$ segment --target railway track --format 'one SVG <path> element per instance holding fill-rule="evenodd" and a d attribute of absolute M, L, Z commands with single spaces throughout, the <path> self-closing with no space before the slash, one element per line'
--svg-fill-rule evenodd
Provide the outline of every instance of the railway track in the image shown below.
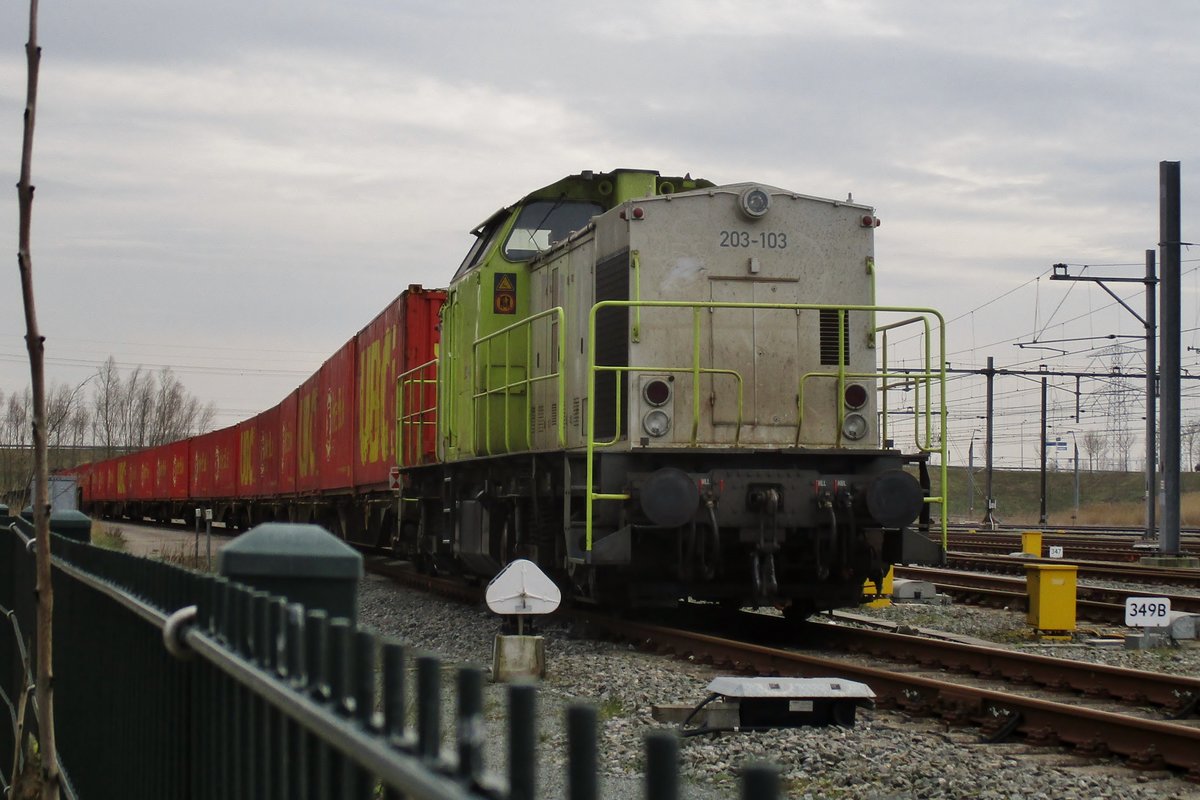
<path fill-rule="evenodd" d="M 1126 563 L 1135 563 L 1144 556 L 1157 555 L 1157 550 L 1152 547 L 1139 547 L 1140 541 L 1130 537 L 1104 536 L 1043 532 L 1042 547 L 1058 546 L 1063 548 L 1063 558 L 1069 560 L 1077 559 Z M 961 552 L 1000 554 L 1008 554 L 1022 550 L 1020 533 L 1005 534 L 957 532 L 947 536 L 948 549 Z M 1195 556 L 1200 548 L 1200 543 L 1193 540 L 1184 540 L 1181 548 L 1185 555 Z"/>
<path fill-rule="evenodd" d="M 940 591 L 958 600 L 995 607 L 1004 607 L 1016 610 L 1028 610 L 1028 598 L 1025 578 L 1019 578 L 947 569 L 899 566 L 895 568 L 895 577 L 922 580 L 933 584 Z M 1145 590 L 1133 588 L 1110 588 L 1078 584 L 1076 592 L 1076 613 L 1079 618 L 1109 624 L 1124 625 L 1125 599 L 1130 596 L 1145 596 Z M 1156 596 L 1170 597 L 1172 610 L 1200 614 L 1200 595 L 1156 592 Z"/>
<path fill-rule="evenodd" d="M 983 523 L 951 523 L 947 526 L 951 533 L 980 532 L 998 534 L 1006 533 L 1015 534 L 1028 530 L 1048 530 L 1053 532 L 1076 536 L 1105 535 L 1137 539 L 1143 536 L 1144 532 L 1141 528 L 1133 529 L 1127 526 L 1077 525 L 1064 526 L 1060 525 L 1032 524 L 1021 525 L 1011 524 L 999 524 L 994 528 L 989 528 Z M 1184 544 L 1192 543 L 1200 547 L 1200 528 L 1181 527 L 1181 537 Z"/>
<path fill-rule="evenodd" d="M 1076 565 L 1078 578 L 1085 579 L 1147 584 L 1173 585 L 1183 587 L 1194 587 L 1200 592 L 1200 569 L 1168 568 L 1137 564 L 1123 564 L 1099 561 L 1073 560 L 1072 564 Z M 1030 563 L 1053 564 L 1063 563 L 1063 559 L 999 556 L 952 551 L 947 554 L 947 565 L 953 569 L 992 572 L 1024 575 L 1025 565 Z"/>
<path fill-rule="evenodd" d="M 576 608 L 565 611 L 592 634 L 629 642 L 641 648 L 747 673 L 824 677 L 835 675 L 869 684 L 881 705 L 916 715 L 936 715 L 953 725 L 976 725 L 992 741 L 1021 736 L 1031 745 L 1068 746 L 1084 757 L 1121 756 L 1129 766 L 1146 769 L 1168 768 L 1200 783 L 1200 721 L 1194 719 L 1200 699 L 1200 679 L 1098 665 L 964 642 L 817 622 L 797 628 L 778 617 L 742 611 L 732 620 L 705 613 L 705 629 L 653 624 Z M 417 574 L 408 568 L 373 557 L 367 567 L 411 586 L 478 603 L 482 590 L 446 579 Z M 736 639 L 710 631 L 714 620 L 723 621 L 720 630 L 737 629 Z"/>
<path fill-rule="evenodd" d="M 820 635 L 839 638 L 838 647 L 854 652 L 854 657 L 823 655 L 732 639 L 712 634 L 576 611 L 592 630 L 652 650 L 741 672 L 818 677 L 839 676 L 869 684 L 882 706 L 921 716 L 935 715 L 954 725 L 977 725 L 992 742 L 1020 735 L 1028 744 L 1071 747 L 1078 755 L 1093 757 L 1120 756 L 1134 769 L 1173 769 L 1191 781 L 1200 783 L 1200 729 L 1194 721 L 1150 716 L 1138 704 L 1158 698 L 1168 716 L 1193 714 L 1200 691 L 1200 680 L 1087 664 L 918 637 L 821 626 Z M 958 680 L 946 677 L 942 669 L 966 670 Z M 861 658 L 872 649 L 882 655 L 871 653 L 867 664 Z M 1053 692 L 1057 699 L 1034 696 Z M 1009 681 L 1022 687 L 1016 692 Z"/>

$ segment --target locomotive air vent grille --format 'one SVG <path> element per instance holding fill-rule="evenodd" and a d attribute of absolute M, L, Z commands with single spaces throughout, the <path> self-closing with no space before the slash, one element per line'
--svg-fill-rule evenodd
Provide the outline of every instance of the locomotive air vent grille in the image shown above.
<path fill-rule="evenodd" d="M 835 365 L 839 364 L 838 355 L 838 322 L 839 312 L 835 310 L 821 310 L 819 323 L 820 333 L 820 361 L 822 365 Z M 843 343 L 842 363 L 848 364 L 850 358 L 849 335 L 849 311 L 842 313 Z"/>

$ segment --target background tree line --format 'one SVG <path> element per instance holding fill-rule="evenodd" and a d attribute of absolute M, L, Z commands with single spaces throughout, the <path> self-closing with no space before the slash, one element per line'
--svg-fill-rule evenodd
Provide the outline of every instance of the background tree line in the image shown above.
<path fill-rule="evenodd" d="M 211 402 L 204 404 L 189 391 L 168 366 L 156 372 L 138 366 L 123 375 L 111 355 L 96 373 L 77 385 L 58 383 L 48 387 L 46 428 L 49 448 L 49 466 L 51 471 L 185 438 L 212 430 L 216 407 Z M 31 432 L 32 396 L 29 387 L 7 393 L 0 387 L 0 491 L 14 508 L 24 502 L 32 472 Z"/>

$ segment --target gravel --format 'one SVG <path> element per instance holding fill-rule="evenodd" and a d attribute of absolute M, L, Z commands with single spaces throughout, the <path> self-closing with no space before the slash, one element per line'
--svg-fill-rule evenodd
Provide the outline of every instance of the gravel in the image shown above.
<path fill-rule="evenodd" d="M 1093 798 L 1200 798 L 1200 787 L 1163 772 L 1137 772 L 1112 761 L 1079 758 L 1064 751 L 1013 744 L 982 744 L 975 730 L 951 728 L 936 720 L 914 719 L 893 711 L 860 709 L 855 728 L 804 728 L 681 739 L 682 796 L 702 800 L 739 797 L 738 772 L 748 763 L 767 760 L 779 766 L 786 798 L 904 798 L 1042 798 L 1058 800 Z M 595 705 L 600 719 L 601 792 L 604 798 L 643 798 L 643 737 L 650 731 L 667 727 L 651 718 L 652 704 L 700 702 L 705 696 L 705 685 L 718 673 L 708 666 L 639 652 L 626 645 L 574 638 L 564 626 L 550 623 L 538 630 L 545 638 L 548 674 L 539 691 L 539 797 L 563 797 L 566 743 L 563 722 L 566 705 L 581 698 Z M 489 612 L 401 588 L 378 576 L 367 576 L 360 587 L 360 623 L 422 651 L 440 654 L 449 669 L 462 662 L 488 666 L 498 622 Z M 1054 655 L 1154 670 L 1200 674 L 1200 648 L 1133 651 L 1028 644 L 1023 614 L 961 606 L 901 605 L 862 612 L 910 625 L 934 628 Z M 485 692 L 488 770 L 505 772 L 505 701 L 502 687 L 489 684 Z M 443 729 L 453 729 L 453 700 L 446 689 Z M 449 673 L 442 685 L 454 685 Z"/>

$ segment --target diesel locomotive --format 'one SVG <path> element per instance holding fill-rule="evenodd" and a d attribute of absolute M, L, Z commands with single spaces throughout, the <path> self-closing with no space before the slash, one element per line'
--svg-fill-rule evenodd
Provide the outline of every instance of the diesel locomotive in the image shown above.
<path fill-rule="evenodd" d="M 937 562 L 943 548 L 928 535 L 940 525 L 944 545 L 945 502 L 931 490 L 931 455 L 945 473 L 944 328 L 936 311 L 876 305 L 873 237 L 879 222 L 872 208 L 752 183 L 723 185 L 641 169 L 568 176 L 495 213 L 474 230 L 476 240 L 446 289 L 408 288 L 278 405 L 234 426 L 78 469 L 84 507 L 97 515 L 189 520 L 203 508 L 232 529 L 274 520 L 318 523 L 349 541 L 388 546 L 426 571 L 448 570 L 487 578 L 516 557 L 534 560 L 579 600 L 624 607 L 667 605 L 688 597 L 734 605 L 775 605 L 796 616 L 860 602 L 865 580 L 879 583 L 891 564 Z M 903 387 L 907 400 L 899 415 L 888 408 L 888 397 Z M 889 338 L 902 349 L 903 362 L 888 353 Z"/>
<path fill-rule="evenodd" d="M 776 604 L 796 616 L 860 602 L 864 580 L 879 581 L 893 563 L 936 563 L 943 549 L 929 537 L 932 505 L 946 505 L 930 493 L 928 457 L 944 443 L 942 321 L 931 309 L 894 309 L 875 305 L 873 237 L 879 222 L 870 206 L 811 197 L 762 184 L 724 184 L 637 170 L 571 175 L 490 216 L 474 232 L 477 239 L 446 289 L 437 357 L 399 376 L 397 429 L 403 484 L 393 546 L 425 569 L 453 568 L 487 576 L 518 556 L 540 563 L 578 598 L 620 607 L 670 604 L 687 597 L 738 605 Z M 887 438 L 886 388 L 901 385 L 914 391 L 913 446 L 903 453 Z M 901 331 L 923 345 L 924 364 L 901 375 L 886 374 L 884 346 Z"/>

